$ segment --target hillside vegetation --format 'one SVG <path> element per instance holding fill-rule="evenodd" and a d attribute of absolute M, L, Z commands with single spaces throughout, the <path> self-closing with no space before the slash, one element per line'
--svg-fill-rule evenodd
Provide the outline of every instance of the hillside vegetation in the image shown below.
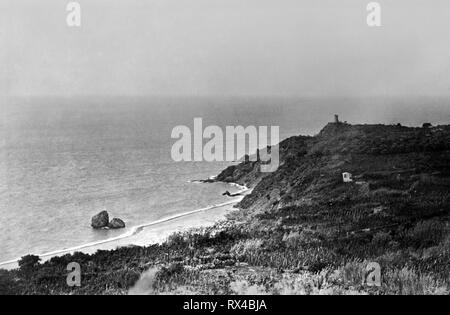
<path fill-rule="evenodd" d="M 344 123 L 330 123 L 315 137 L 298 136 L 287 139 L 279 144 L 281 165 L 275 173 L 259 173 L 259 162 L 242 163 L 225 169 L 216 180 L 246 184 L 254 190 L 240 202 L 238 210 L 229 215 L 229 219 L 213 227 L 172 235 L 166 243 L 143 248 L 131 247 L 92 255 L 76 254 L 53 259 L 43 264 L 36 264 L 14 271 L 0 273 L 0 292 L 14 293 L 111 294 L 124 294 L 131 290 L 138 293 L 254 294 L 450 294 L 450 126 L 414 128 L 379 125 L 351 125 Z M 66 265 L 73 261 L 80 262 L 84 271 L 82 287 L 72 289 L 66 285 Z M 372 285 L 371 279 L 373 262 L 381 267 L 380 285 Z M 353 174 L 353 182 L 343 183 L 342 172 Z"/>

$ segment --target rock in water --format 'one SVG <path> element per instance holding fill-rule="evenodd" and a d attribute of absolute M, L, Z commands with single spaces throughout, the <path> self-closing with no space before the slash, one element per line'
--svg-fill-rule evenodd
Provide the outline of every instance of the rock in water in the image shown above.
<path fill-rule="evenodd" d="M 228 191 L 227 191 L 221 195 L 231 197 L 241 196 L 241 193 L 234 193 L 232 194 Z"/>
<path fill-rule="evenodd" d="M 116 229 L 125 228 L 125 222 L 122 220 L 118 218 L 114 218 L 110 221 L 112 222 L 109 222 L 108 227 L 112 229 Z"/>
<path fill-rule="evenodd" d="M 100 229 L 108 226 L 109 220 L 109 216 L 107 211 L 103 211 L 92 217 L 91 222 L 91 226 L 95 229 Z"/>

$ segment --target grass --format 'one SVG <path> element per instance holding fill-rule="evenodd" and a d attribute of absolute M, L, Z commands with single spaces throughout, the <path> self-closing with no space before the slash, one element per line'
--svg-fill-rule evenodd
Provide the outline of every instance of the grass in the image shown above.
<path fill-rule="evenodd" d="M 129 247 L 87 255 L 79 253 L 58 257 L 41 264 L 28 256 L 20 270 L 0 271 L 0 294 L 241 294 L 379 294 L 450 294 L 450 128 L 409 128 L 397 126 L 358 126 L 330 124 L 317 137 L 293 137 L 282 142 L 280 148 L 282 165 L 276 172 L 263 175 L 255 172 L 256 164 L 232 167 L 226 170 L 219 176 L 228 181 L 254 184 L 253 192 L 240 203 L 241 210 L 230 214 L 229 219 L 212 227 L 174 234 L 163 244 L 146 247 Z M 75 261 L 82 266 L 82 287 L 66 286 L 67 264 Z M 370 286 L 367 281 L 368 269 L 373 262 L 381 267 L 381 286 Z M 342 171 L 354 173 L 355 182 L 347 184 L 342 182 Z"/>

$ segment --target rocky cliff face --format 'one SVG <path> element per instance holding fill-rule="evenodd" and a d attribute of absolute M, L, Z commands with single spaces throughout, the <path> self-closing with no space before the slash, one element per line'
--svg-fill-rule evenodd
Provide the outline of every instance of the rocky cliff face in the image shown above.
<path fill-rule="evenodd" d="M 260 167 L 263 162 L 259 157 L 259 149 L 257 155 L 250 158 L 246 155 L 243 162 L 237 165 L 230 166 L 220 173 L 216 178 L 217 181 L 237 183 L 249 187 L 254 187 L 266 176 L 271 173 L 264 173 L 260 172 Z M 294 157 L 304 150 L 303 146 L 306 140 L 312 138 L 305 136 L 300 136 L 287 139 L 280 143 L 280 145 L 276 146 L 280 153 L 280 165 L 283 165 L 287 159 Z M 274 148 L 269 147 L 263 151 L 265 155 L 268 151 L 270 153 Z"/>

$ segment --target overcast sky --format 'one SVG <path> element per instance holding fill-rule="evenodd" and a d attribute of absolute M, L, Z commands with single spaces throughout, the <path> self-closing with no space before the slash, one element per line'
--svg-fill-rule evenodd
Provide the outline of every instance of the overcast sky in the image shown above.
<path fill-rule="evenodd" d="M 370 1 L 354 0 L 81 0 L 81 28 L 69 28 L 66 23 L 66 4 L 70 1 L 58 0 L 0 0 L 0 95 L 26 96 L 123 95 L 271 95 L 300 96 L 433 95 L 448 96 L 450 92 L 450 0 L 411 0 L 379 1 L 382 7 L 382 28 L 369 28 L 366 23 L 366 6 Z"/>

